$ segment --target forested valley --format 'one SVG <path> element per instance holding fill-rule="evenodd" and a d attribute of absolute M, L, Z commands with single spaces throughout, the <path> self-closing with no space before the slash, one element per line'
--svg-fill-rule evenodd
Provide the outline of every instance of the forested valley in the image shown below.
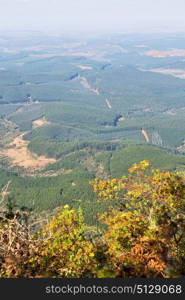
<path fill-rule="evenodd" d="M 0 238 L 1 242 L 0 257 L 0 277 L 155 277 L 170 278 L 184 276 L 185 268 L 185 215 L 185 79 L 185 43 L 183 34 L 132 34 L 116 34 L 108 36 L 87 37 L 28 33 L 15 37 L 2 35 L 0 41 Z"/>

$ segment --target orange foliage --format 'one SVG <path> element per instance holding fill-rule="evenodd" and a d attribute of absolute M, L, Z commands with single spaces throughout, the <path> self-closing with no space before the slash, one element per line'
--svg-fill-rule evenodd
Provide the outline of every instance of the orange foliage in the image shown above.
<path fill-rule="evenodd" d="M 100 200 L 117 200 L 119 203 L 119 209 L 111 211 L 100 218 L 109 227 L 104 236 L 104 238 L 108 246 L 107 252 L 110 268 L 114 269 L 117 276 L 136 277 L 134 276 L 155 277 L 168 277 L 175 276 L 185 273 L 185 261 L 184 257 L 185 251 L 185 185 L 184 178 L 176 174 L 165 171 L 156 170 L 151 167 L 149 161 L 143 161 L 138 164 L 134 164 L 129 170 L 129 175 L 118 179 L 112 179 L 104 181 L 96 180 L 93 184 L 93 188 Z"/>
<path fill-rule="evenodd" d="M 138 164 L 134 164 L 129 170 L 129 175 L 118 179 L 96 180 L 91 183 L 100 201 L 112 200 L 118 204 L 99 217 L 106 228 L 101 234 L 97 233 L 96 237 L 89 236 L 89 229 L 84 223 L 81 209 L 77 211 L 66 206 L 60 208 L 58 214 L 45 225 L 35 231 L 31 231 L 28 222 L 24 223 L 23 219 L 28 220 L 27 217 L 22 219 L 11 211 L 8 217 L 0 213 L 0 240 L 1 244 L 0 251 L 0 277 L 130 277 L 176 277 L 185 275 L 185 184 L 183 176 L 165 171 L 160 171 L 151 167 L 149 161 L 143 161 Z"/>

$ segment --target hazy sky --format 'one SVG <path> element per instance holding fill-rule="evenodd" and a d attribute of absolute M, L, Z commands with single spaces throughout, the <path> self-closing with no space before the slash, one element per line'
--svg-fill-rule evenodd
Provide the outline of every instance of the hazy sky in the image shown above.
<path fill-rule="evenodd" d="M 156 27 L 165 27 L 172 30 L 178 27 L 184 28 L 185 32 L 185 0 L 0 0 L 0 30 L 25 30 L 29 29 L 34 30 L 87 30 L 96 31 L 115 30 L 119 31 L 126 30 L 130 28 L 134 29 Z"/>

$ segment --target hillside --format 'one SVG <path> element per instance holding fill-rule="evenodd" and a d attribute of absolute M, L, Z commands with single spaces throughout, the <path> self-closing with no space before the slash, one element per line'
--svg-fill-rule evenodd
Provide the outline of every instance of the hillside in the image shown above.
<path fill-rule="evenodd" d="M 184 51 L 185 47 L 183 35 L 177 37 L 165 35 L 161 38 L 154 34 L 153 36 L 143 35 L 112 35 L 110 40 L 107 36 L 95 37 L 89 39 L 80 37 L 53 37 L 49 36 L 6 38 L 0 48 L 1 57 L 0 62 L 0 186 L 1 190 L 10 180 L 9 191 L 19 207 L 27 207 L 37 212 L 48 211 L 62 205 L 69 204 L 75 208 L 82 207 L 84 211 L 85 221 L 91 225 L 97 222 L 94 216 L 106 209 L 106 203 L 98 203 L 89 183 L 93 178 L 106 179 L 126 175 L 129 166 L 142 160 L 150 160 L 155 168 L 177 172 L 184 172 L 185 167 L 184 144 L 185 136 L 184 81 L 182 77 L 174 77 L 175 70 L 184 70 Z M 156 70 L 172 70 L 168 72 L 156 72 Z M 175 44 L 177 48 L 175 52 L 171 49 Z"/>

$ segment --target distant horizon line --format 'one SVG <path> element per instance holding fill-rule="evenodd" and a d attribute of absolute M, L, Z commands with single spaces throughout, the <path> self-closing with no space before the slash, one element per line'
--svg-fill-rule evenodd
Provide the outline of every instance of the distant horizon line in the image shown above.
<path fill-rule="evenodd" d="M 63 34 L 81 34 L 86 35 L 91 34 L 95 35 L 108 34 L 155 34 L 184 34 L 185 32 L 185 28 L 181 29 L 173 29 L 173 30 L 168 28 L 164 29 L 165 28 L 152 27 L 154 28 L 148 28 L 147 30 L 141 29 L 122 29 L 118 30 L 114 29 L 98 30 L 88 30 L 74 29 L 53 29 L 49 30 L 37 29 L 1 29 L 0 31 L 0 35 L 5 34 L 14 34 L 33 33 L 51 35 L 49 34 L 54 34 L 58 35 Z"/>

